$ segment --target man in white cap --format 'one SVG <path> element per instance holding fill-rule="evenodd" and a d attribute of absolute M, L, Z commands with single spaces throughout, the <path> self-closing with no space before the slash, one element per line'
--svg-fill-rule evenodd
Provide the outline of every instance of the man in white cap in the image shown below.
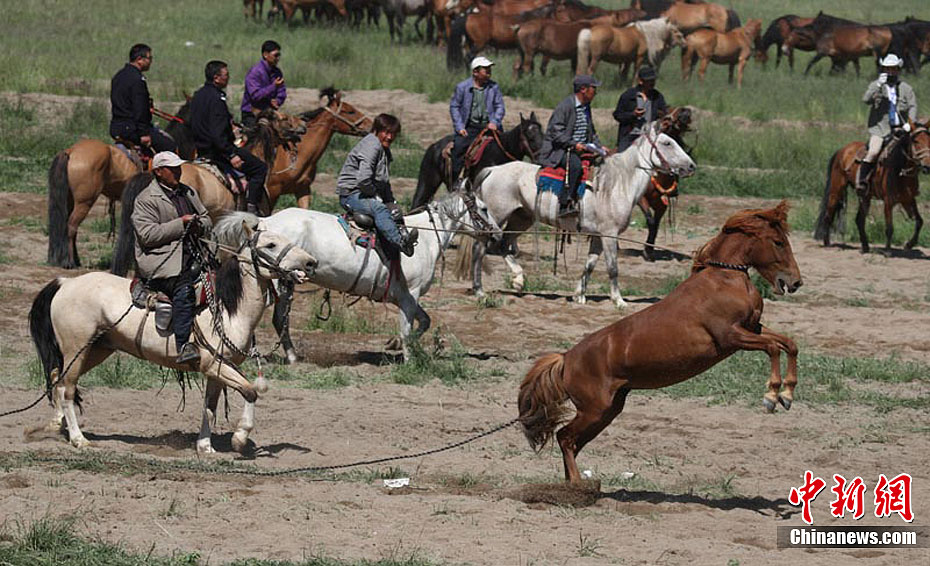
<path fill-rule="evenodd" d="M 917 121 L 917 100 L 912 87 L 898 78 L 903 62 L 897 55 L 890 53 L 879 61 L 881 72 L 876 80 L 870 83 L 861 100 L 870 106 L 868 121 L 869 140 L 866 153 L 858 170 L 857 181 L 857 191 L 864 195 L 868 189 L 869 179 L 874 168 L 874 164 L 882 148 L 883 140 L 891 133 L 901 131 L 905 133 L 910 131 L 912 122 Z"/>
<path fill-rule="evenodd" d="M 471 142 L 485 129 L 496 130 L 501 127 L 505 109 L 502 95 L 498 84 L 490 78 L 493 62 L 482 56 L 477 56 L 471 62 L 472 76 L 457 84 L 450 102 L 450 112 L 455 133 L 453 144 L 451 180 L 456 184 L 464 165 L 464 155 Z"/>
<path fill-rule="evenodd" d="M 182 161 L 174 152 L 158 152 L 152 160 L 153 180 L 135 199 L 131 219 L 135 234 L 136 275 L 145 281 L 149 289 L 167 294 L 172 299 L 172 315 L 178 365 L 197 367 L 200 357 L 197 347 L 189 342 L 193 317 L 194 301 L 193 283 L 199 274 L 199 266 L 194 263 L 194 250 L 198 239 L 212 228 L 212 222 L 196 192 L 180 182 Z"/>

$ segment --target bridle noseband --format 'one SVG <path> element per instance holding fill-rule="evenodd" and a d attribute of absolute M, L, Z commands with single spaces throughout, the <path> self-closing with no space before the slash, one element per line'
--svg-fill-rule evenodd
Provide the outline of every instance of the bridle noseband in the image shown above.
<path fill-rule="evenodd" d="M 322 107 L 329 113 L 338 120 L 346 124 L 350 127 L 353 134 L 358 135 L 363 135 L 367 133 L 358 126 L 366 120 L 369 117 L 360 111 L 361 116 L 357 121 L 353 122 L 341 115 L 344 102 L 340 96 L 338 99 L 338 105 L 336 110 L 331 109 L 328 104 Z"/>
<path fill-rule="evenodd" d="M 257 267 L 263 267 L 285 279 L 296 280 L 296 270 L 286 270 L 280 267 L 281 262 L 291 250 L 297 245 L 290 241 L 277 255 L 272 255 L 263 249 L 259 249 L 257 245 L 259 237 L 264 230 L 255 229 L 251 238 L 241 244 L 237 250 L 237 254 L 241 253 L 244 247 L 248 246 L 250 253 L 253 266 Z"/>

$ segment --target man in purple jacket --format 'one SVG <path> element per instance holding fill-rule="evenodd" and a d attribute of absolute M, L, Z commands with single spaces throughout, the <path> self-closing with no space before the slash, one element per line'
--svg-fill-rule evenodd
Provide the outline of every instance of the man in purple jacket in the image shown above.
<path fill-rule="evenodd" d="M 245 87 L 241 107 L 241 122 L 244 127 L 249 127 L 255 124 L 257 115 L 262 111 L 271 108 L 277 110 L 284 102 L 286 98 L 286 90 L 283 74 L 277 65 L 281 55 L 281 46 L 272 39 L 264 42 L 261 48 L 263 58 L 247 72 L 245 79 Z"/>
<path fill-rule="evenodd" d="M 456 85 L 455 90 L 450 102 L 450 112 L 455 133 L 452 152 L 452 165 L 451 178 L 457 189 L 459 184 L 458 178 L 464 166 L 464 155 L 471 142 L 485 129 L 494 130 L 500 129 L 505 112 L 503 98 L 498 84 L 490 79 L 493 62 L 479 55 L 471 61 L 472 76 Z"/>

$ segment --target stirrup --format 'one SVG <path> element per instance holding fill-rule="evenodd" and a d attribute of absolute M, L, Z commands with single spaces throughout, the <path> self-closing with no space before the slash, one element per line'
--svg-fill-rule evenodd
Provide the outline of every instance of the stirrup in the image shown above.
<path fill-rule="evenodd" d="M 573 216 L 578 214 L 578 208 L 571 199 L 564 206 L 560 206 L 557 216 L 560 218 L 565 217 Z"/>

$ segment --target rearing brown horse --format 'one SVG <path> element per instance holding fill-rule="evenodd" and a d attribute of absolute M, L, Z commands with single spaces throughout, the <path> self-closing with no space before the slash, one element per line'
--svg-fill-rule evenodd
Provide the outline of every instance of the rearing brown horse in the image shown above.
<path fill-rule="evenodd" d="M 896 204 L 901 204 L 909 218 L 915 221 L 914 233 L 904 246 L 908 250 L 916 245 L 923 222 L 916 201 L 919 190 L 918 171 L 930 172 L 930 133 L 926 124 L 916 123 L 910 133 L 897 142 L 895 147 L 887 152 L 887 157 L 880 157 L 871 178 L 867 194 L 861 195 L 856 220 L 863 254 L 869 252 L 869 244 L 865 226 L 872 198 L 883 200 L 886 241 L 885 251 L 890 252 L 893 234 L 893 209 Z M 826 184 L 813 238 L 823 240 L 825 246 L 830 246 L 830 232 L 839 219 L 838 229 L 843 233 L 845 226 L 844 215 L 846 203 L 847 188 L 856 185 L 860 158 L 865 152 L 865 144 L 859 140 L 848 144 L 832 155 L 828 163 Z"/>
<path fill-rule="evenodd" d="M 797 380 L 797 346 L 791 339 L 774 333 L 760 324 L 764 301 L 747 274 L 751 266 L 770 282 L 775 293 L 795 292 L 803 283 L 788 240 L 787 201 L 770 210 L 744 210 L 730 217 L 719 234 L 697 252 L 690 277 L 659 302 L 590 335 L 564 354 L 546 354 L 535 363 L 521 383 L 518 399 L 520 419 L 529 442 L 537 450 L 546 444 L 569 411 L 564 402 L 570 398 L 577 411 L 575 417 L 555 434 L 562 450 L 566 481 L 577 482 L 581 479 L 575 459 L 578 453 L 622 412 L 627 396 L 632 389 L 655 389 L 684 381 L 703 372 L 739 350 L 763 350 L 770 356 L 771 370 L 763 403 L 767 411 L 774 411 L 777 402 L 790 409 Z M 788 367 L 783 383 L 780 372 L 780 352 L 787 353 Z"/>

